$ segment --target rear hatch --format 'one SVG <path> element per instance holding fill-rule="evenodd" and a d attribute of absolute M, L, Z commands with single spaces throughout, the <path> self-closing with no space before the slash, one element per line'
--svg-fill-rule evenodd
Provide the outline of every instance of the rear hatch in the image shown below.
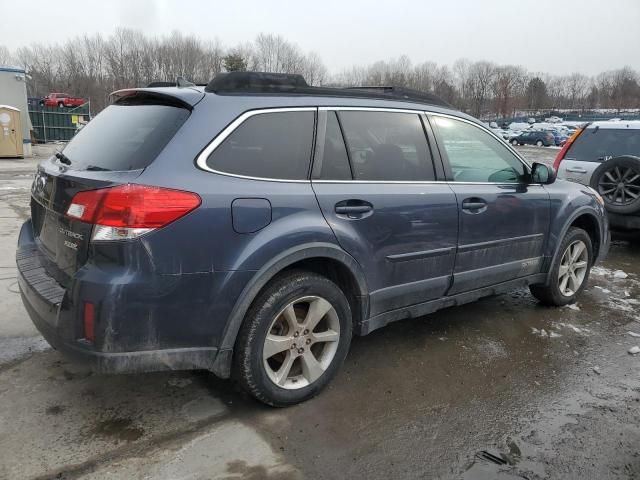
<path fill-rule="evenodd" d="M 150 165 L 190 115 L 190 107 L 182 102 L 143 92 L 132 92 L 104 110 L 83 128 L 63 150 L 41 164 L 38 169 L 32 186 L 31 205 L 32 223 L 37 245 L 44 257 L 46 270 L 62 285 L 67 287 L 73 274 L 87 261 L 92 225 L 73 218 L 66 214 L 73 198 L 78 192 L 131 183 Z"/>
<path fill-rule="evenodd" d="M 567 143 L 556 159 L 558 176 L 560 178 L 571 180 L 585 185 L 589 185 L 594 171 L 603 161 L 624 155 L 640 156 L 640 129 L 635 128 L 624 128 L 624 124 L 619 128 L 613 128 L 609 126 L 590 125 L 582 131 L 578 131 Z"/>

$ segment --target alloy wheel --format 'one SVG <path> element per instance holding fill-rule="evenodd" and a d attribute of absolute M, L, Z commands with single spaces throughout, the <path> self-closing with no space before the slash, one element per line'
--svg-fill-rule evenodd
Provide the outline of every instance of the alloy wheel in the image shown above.
<path fill-rule="evenodd" d="M 562 295 L 569 297 L 575 295 L 584 281 L 589 265 L 588 251 L 585 242 L 578 240 L 569 245 L 562 256 L 559 269 L 558 282 L 559 289 Z"/>
<path fill-rule="evenodd" d="M 598 183 L 598 191 L 609 203 L 617 205 L 627 205 L 636 201 L 640 195 L 640 173 L 631 167 L 619 166 L 615 166 L 609 170 L 605 171 Z"/>
<path fill-rule="evenodd" d="M 299 389 L 314 383 L 329 367 L 336 354 L 340 337 L 340 324 L 337 312 L 330 302 L 320 296 L 306 296 L 291 302 L 278 313 L 270 325 L 263 347 L 263 365 L 268 376 L 273 383 L 284 389 Z"/>

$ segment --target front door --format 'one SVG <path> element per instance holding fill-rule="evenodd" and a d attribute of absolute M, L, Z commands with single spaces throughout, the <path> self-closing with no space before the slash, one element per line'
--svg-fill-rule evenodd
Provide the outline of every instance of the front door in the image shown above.
<path fill-rule="evenodd" d="M 370 293 L 370 316 L 440 297 L 445 294 L 450 285 L 455 256 L 458 222 L 456 197 L 445 181 L 437 183 L 431 151 L 419 112 L 383 110 L 379 111 L 325 110 L 320 111 L 318 135 L 312 184 L 323 213 L 342 247 L 359 262 L 365 274 Z"/>
<path fill-rule="evenodd" d="M 548 234 L 550 218 L 550 202 L 548 193 L 542 185 L 529 184 L 529 169 L 510 149 L 504 142 L 473 123 L 448 117 L 432 116 L 431 120 L 437 132 L 437 141 L 444 158 L 450 185 L 457 198 L 459 213 L 459 232 L 457 256 L 455 261 L 453 285 L 448 294 L 452 295 L 530 275 L 541 272 L 544 245 Z"/>

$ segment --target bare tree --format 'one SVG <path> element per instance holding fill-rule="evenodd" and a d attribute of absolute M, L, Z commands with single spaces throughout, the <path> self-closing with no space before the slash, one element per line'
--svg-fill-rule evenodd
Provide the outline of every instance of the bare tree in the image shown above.
<path fill-rule="evenodd" d="M 491 87 L 497 72 L 497 66 L 491 62 L 484 61 L 480 61 L 472 64 L 469 70 L 469 97 L 471 101 L 473 114 L 477 117 L 480 117 L 491 92 Z"/>
<path fill-rule="evenodd" d="M 12 55 L 10 51 L 6 46 L 2 45 L 0 45 L 0 66 L 5 65 L 13 65 L 14 61 L 13 55 Z"/>

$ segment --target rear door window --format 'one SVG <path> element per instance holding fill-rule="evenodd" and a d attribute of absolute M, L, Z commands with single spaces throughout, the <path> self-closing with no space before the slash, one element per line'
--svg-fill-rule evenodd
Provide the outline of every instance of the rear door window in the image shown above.
<path fill-rule="evenodd" d="M 433 161 L 419 114 L 394 112 L 362 111 L 340 111 L 339 116 L 345 137 L 354 178 L 358 180 L 415 181 L 427 181 L 435 179 Z"/>
<path fill-rule="evenodd" d="M 69 143 L 62 152 L 71 160 L 70 170 L 91 170 L 124 171 L 142 169 L 150 165 L 187 119 L 190 113 L 187 109 L 172 106 L 151 104 L 123 105 L 116 104 L 108 107 L 87 124 Z"/>
<path fill-rule="evenodd" d="M 250 117 L 239 126 L 210 154 L 206 162 L 208 167 L 219 172 L 245 176 L 274 179 L 299 180 L 307 178 L 310 163 L 314 131 L 315 111 L 292 111 L 288 112 L 260 113 Z"/>
<path fill-rule="evenodd" d="M 582 132 L 572 144 L 566 155 L 567 159 L 592 162 L 601 162 L 610 158 L 625 155 L 629 155 L 640 156 L 640 129 L 619 129 L 599 128 L 589 128 Z"/>

